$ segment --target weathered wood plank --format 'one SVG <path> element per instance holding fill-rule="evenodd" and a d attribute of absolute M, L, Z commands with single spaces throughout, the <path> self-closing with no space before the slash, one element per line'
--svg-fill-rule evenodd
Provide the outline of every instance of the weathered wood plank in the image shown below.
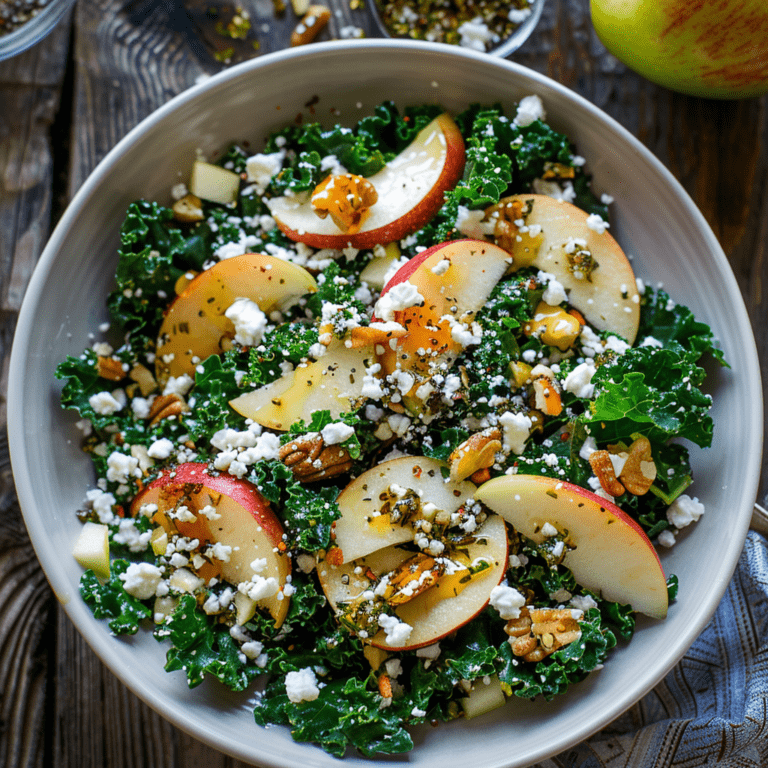
<path fill-rule="evenodd" d="M 8 453 L 5 392 L 7 385 L 9 355 L 17 313 L 29 279 L 50 230 L 54 168 L 50 132 L 57 114 L 69 43 L 69 25 L 65 22 L 40 45 L 0 65 L 0 251 L 0 425 L 0 622 L 0 718 L 0 764 L 9 768 L 39 768 L 44 765 L 44 734 L 47 693 L 47 664 L 50 632 L 46 631 L 53 598 L 30 544 L 16 500 Z"/>

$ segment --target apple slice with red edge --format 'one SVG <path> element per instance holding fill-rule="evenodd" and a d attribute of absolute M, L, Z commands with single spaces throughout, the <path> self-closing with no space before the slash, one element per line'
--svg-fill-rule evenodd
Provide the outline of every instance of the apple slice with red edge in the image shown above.
<path fill-rule="evenodd" d="M 500 515 L 521 534 L 537 543 L 546 539 L 542 529 L 548 523 L 567 536 L 566 544 L 575 548 L 568 550 L 562 564 L 571 570 L 577 583 L 601 595 L 607 600 L 630 605 L 634 610 L 659 619 L 666 617 L 668 606 L 668 593 L 664 571 L 653 545 L 637 522 L 614 504 L 581 487 L 548 477 L 519 474 L 512 474 L 491 479 L 478 488 L 475 498 Z"/>
<path fill-rule="evenodd" d="M 504 197 L 500 204 L 522 204 L 523 211 L 522 218 L 529 231 L 520 233 L 512 240 L 513 270 L 525 266 L 532 266 L 554 275 L 567 291 L 569 303 L 582 314 L 587 321 L 598 330 L 615 332 L 632 344 L 638 332 L 640 313 L 640 299 L 633 270 L 623 250 L 607 230 L 602 232 L 588 225 L 589 214 L 573 204 L 544 195 L 527 194 Z M 587 253 L 596 264 L 590 272 L 574 262 L 574 258 L 579 258 L 579 250 Z"/>
<path fill-rule="evenodd" d="M 400 544 L 413 539 L 414 531 L 410 526 L 391 523 L 388 514 L 381 514 L 390 486 L 418 490 L 422 499 L 449 513 L 456 512 L 467 498 L 471 498 L 477 487 L 469 481 L 446 481 L 442 473 L 447 465 L 431 458 L 406 456 L 386 461 L 372 468 L 350 482 L 336 499 L 341 514 L 334 524 L 334 541 L 340 552 L 340 562 L 348 563 L 385 547 Z"/>
<path fill-rule="evenodd" d="M 486 561 L 490 567 L 461 586 L 457 585 L 455 577 L 439 577 L 436 584 L 407 602 L 395 607 L 393 612 L 399 621 L 410 626 L 411 630 L 406 640 L 389 644 L 385 629 L 381 629 L 372 637 L 365 641 L 376 647 L 391 651 L 407 651 L 433 644 L 458 629 L 479 614 L 489 603 L 492 590 L 501 582 L 507 569 L 508 547 L 506 527 L 502 518 L 496 515 L 489 515 L 485 522 L 472 535 L 475 540 L 466 547 L 469 562 Z M 396 545 L 391 545 L 375 551 L 369 555 L 338 566 L 333 565 L 326 559 L 319 559 L 317 569 L 320 583 L 332 607 L 338 612 L 348 603 L 372 587 L 370 575 L 380 577 L 394 570 L 413 554 Z"/>
<path fill-rule="evenodd" d="M 343 232 L 330 217 L 322 219 L 314 212 L 309 198 L 282 196 L 273 198 L 266 203 L 279 228 L 291 239 L 313 247 L 343 249 L 349 247 L 364 249 L 398 240 L 425 225 L 443 205 L 445 192 L 455 186 L 463 172 L 465 161 L 465 145 L 460 131 L 454 120 L 444 112 L 423 128 L 406 148 L 380 170 L 367 179 L 377 191 L 378 199 L 370 208 L 358 231 L 351 233 Z"/>
<path fill-rule="evenodd" d="M 177 377 L 183 374 L 194 376 L 195 366 L 211 355 L 223 352 L 227 341 L 235 338 L 234 323 L 224 315 L 237 298 L 249 298 L 267 315 L 272 311 L 285 309 L 302 296 L 317 291 L 317 283 L 310 273 L 298 265 L 269 255 L 248 253 L 219 262 L 195 276 L 172 302 L 166 312 L 159 332 L 155 366 L 158 380 L 162 383 L 169 377 Z"/>
<path fill-rule="evenodd" d="M 455 333 L 456 323 L 460 322 L 466 328 L 470 327 L 476 313 L 485 303 L 496 285 L 512 264 L 510 254 L 494 244 L 479 240 L 461 239 L 436 245 L 413 257 L 397 271 L 384 288 L 375 308 L 375 314 L 384 314 L 383 320 L 393 320 L 406 328 L 407 333 L 394 344 L 377 348 L 383 376 L 399 370 L 413 374 L 416 381 L 410 392 L 403 396 L 403 403 L 412 413 L 424 410 L 424 401 L 415 395 L 419 386 L 437 371 L 444 373 L 464 348 L 460 334 Z M 406 282 L 417 289 L 424 305 L 397 309 L 397 303 L 388 299 L 392 291 Z"/>
<path fill-rule="evenodd" d="M 217 575 L 234 586 L 251 580 L 253 576 L 276 579 L 278 590 L 273 594 L 246 606 L 244 616 L 238 605 L 238 624 L 247 621 L 259 606 L 265 609 L 275 621 L 275 626 L 281 625 L 288 611 L 290 600 L 282 591 L 290 574 L 290 559 L 279 552 L 284 531 L 281 523 L 255 485 L 225 473 L 211 475 L 205 463 L 185 463 L 164 470 L 156 479 L 139 492 L 132 502 L 131 515 L 138 516 L 145 505 L 156 504 L 166 526 L 170 523 L 183 537 L 199 540 L 201 546 L 218 543 L 231 547 L 228 560 L 211 559 L 212 566 L 196 574 L 204 579 L 206 574 Z M 193 521 L 175 520 L 169 513 L 182 503 L 197 518 Z M 201 510 L 209 506 L 213 507 L 218 518 L 210 520 Z M 265 567 L 256 572 L 251 564 L 259 560 L 267 562 Z"/>

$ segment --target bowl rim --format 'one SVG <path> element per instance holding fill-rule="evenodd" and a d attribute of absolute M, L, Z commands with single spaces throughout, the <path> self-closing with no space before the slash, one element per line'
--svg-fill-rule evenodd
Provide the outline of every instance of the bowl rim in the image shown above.
<path fill-rule="evenodd" d="M 19 314 L 10 360 L 8 394 L 8 426 L 11 460 L 22 514 L 34 548 L 46 576 L 63 608 L 93 651 L 129 689 L 181 730 L 225 753 L 247 762 L 257 759 L 272 768 L 282 768 L 284 764 L 228 743 L 209 731 L 202 735 L 196 728 L 197 718 L 177 709 L 164 709 L 157 691 L 142 678 L 120 673 L 119 643 L 105 644 L 96 621 L 82 621 L 92 613 L 70 593 L 71 583 L 54 566 L 56 558 L 44 550 L 42 517 L 31 512 L 35 508 L 34 475 L 13 435 L 23 434 L 22 407 L 24 380 L 22 342 L 34 332 L 34 304 L 73 220 L 107 176 L 122 153 L 180 106 L 227 81 L 251 76 L 254 71 L 295 59 L 335 55 L 362 48 L 419 51 L 426 56 L 475 59 L 560 93 L 618 133 L 671 187 L 710 245 L 710 255 L 718 262 L 727 282 L 722 288 L 733 300 L 737 323 L 750 330 L 750 342 L 741 366 L 753 396 L 752 405 L 761 412 L 753 414 L 755 427 L 749 449 L 749 465 L 744 468 L 743 498 L 751 498 L 749 510 L 756 496 L 761 466 L 763 398 L 756 344 L 742 295 L 724 252 L 700 210 L 669 170 L 637 139 L 619 123 L 583 97 L 546 76 L 517 63 L 451 45 L 388 38 L 382 39 L 328 41 L 310 47 L 279 50 L 231 67 L 173 97 L 131 129 L 93 169 L 71 201 L 49 239 L 30 280 Z M 727 578 L 709 593 L 704 609 L 677 640 L 676 649 L 656 676 L 616 701 L 605 713 L 565 736 L 554 735 L 529 762 L 545 759 L 586 739 L 610 723 L 658 684 L 682 657 L 714 613 L 735 571 L 748 529 L 750 516 L 744 509 L 723 559 L 732 564 Z M 489 764 L 487 768 L 506 768 L 511 762 Z"/>
<path fill-rule="evenodd" d="M 45 38 L 58 24 L 66 15 L 77 0 L 52 0 L 33 17 L 11 32 L 0 37 L 0 61 L 13 57 L 29 49 Z"/>

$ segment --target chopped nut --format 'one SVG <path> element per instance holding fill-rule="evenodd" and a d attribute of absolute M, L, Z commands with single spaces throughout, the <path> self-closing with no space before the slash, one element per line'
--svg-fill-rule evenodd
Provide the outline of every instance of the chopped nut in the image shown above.
<path fill-rule="evenodd" d="M 392 698 L 392 690 L 391 679 L 388 674 L 384 673 L 378 677 L 378 686 L 380 695 L 385 699 Z"/>
<path fill-rule="evenodd" d="M 359 326 L 351 329 L 349 337 L 345 342 L 346 347 L 352 349 L 359 349 L 377 344 L 387 344 L 392 339 L 402 338 L 407 332 L 404 327 L 397 329 L 385 329 L 367 326 Z"/>
<path fill-rule="evenodd" d="M 331 16 L 331 12 L 329 8 L 323 5 L 310 5 L 300 22 L 292 32 L 290 42 L 291 46 L 298 46 L 307 44 L 312 42 L 327 24 Z"/>
<path fill-rule="evenodd" d="M 135 365 L 128 373 L 129 378 L 138 384 L 142 395 L 145 397 L 157 388 L 157 383 L 151 371 L 141 363 Z"/>
<path fill-rule="evenodd" d="M 461 481 L 478 471 L 492 466 L 495 460 L 496 453 L 502 450 L 501 432 L 498 428 L 492 427 L 472 435 L 455 449 L 449 457 L 451 479 L 455 481 Z"/>
<path fill-rule="evenodd" d="M 148 416 L 151 426 L 166 418 L 179 415 L 189 409 L 183 397 L 175 393 L 157 397 L 152 404 Z"/>
<path fill-rule="evenodd" d="M 510 252 L 515 249 L 515 241 L 519 228 L 515 222 L 524 218 L 523 203 L 517 199 L 510 201 L 504 198 L 496 204 L 485 210 L 484 221 L 494 221 L 494 240 L 498 246 Z"/>
<path fill-rule="evenodd" d="M 595 475 L 598 479 L 603 490 L 611 496 L 615 497 L 624 494 L 625 488 L 617 478 L 608 450 L 596 450 L 589 457 L 589 462 Z"/>
<path fill-rule="evenodd" d="M 353 173 L 345 173 L 327 176 L 312 192 L 311 205 L 316 215 L 324 219 L 329 215 L 340 230 L 350 235 L 358 232 L 371 207 L 378 201 L 378 194 L 375 188 L 367 179 Z"/>
<path fill-rule="evenodd" d="M 126 374 L 123 368 L 123 364 L 119 359 L 112 357 L 108 357 L 98 356 L 97 362 L 98 375 L 103 378 L 112 381 L 118 382 L 125 378 Z"/>
<path fill-rule="evenodd" d="M 641 436 L 630 445 L 627 458 L 619 475 L 619 479 L 628 492 L 638 496 L 646 494 L 655 480 L 657 472 L 655 463 L 652 458 L 651 445 L 647 437 Z"/>
<path fill-rule="evenodd" d="M 555 651 L 579 639 L 581 632 L 578 623 L 568 609 L 538 609 L 526 607 L 522 609 L 518 618 L 509 620 L 505 626 L 505 631 L 510 637 L 510 644 L 514 655 L 522 657 L 525 661 L 538 662 Z"/>
<path fill-rule="evenodd" d="M 308 433 L 282 446 L 278 454 L 281 461 L 292 470 L 296 479 L 303 483 L 308 483 L 333 477 L 348 472 L 352 467 L 353 462 L 349 453 L 346 449 L 338 445 L 326 446 L 321 435 L 317 433 Z"/>
<path fill-rule="evenodd" d="M 201 221 L 205 218 L 200 198 L 190 193 L 175 202 L 172 207 L 174 218 L 178 221 L 184 223 L 192 223 Z"/>

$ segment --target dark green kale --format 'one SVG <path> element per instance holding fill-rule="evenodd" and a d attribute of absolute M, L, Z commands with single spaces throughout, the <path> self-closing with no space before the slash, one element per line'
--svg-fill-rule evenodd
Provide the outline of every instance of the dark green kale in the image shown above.
<path fill-rule="evenodd" d="M 141 601 L 126 592 L 120 576 L 126 572 L 131 563 L 122 559 L 112 560 L 109 580 L 102 584 L 91 570 L 86 570 L 80 580 L 80 592 L 83 599 L 90 607 L 96 619 L 108 619 L 108 625 L 113 634 L 136 634 L 142 621 L 151 617 L 151 609 Z"/>
<path fill-rule="evenodd" d="M 294 739 L 301 742 L 314 742 L 334 756 L 343 757 L 348 748 L 355 748 L 364 756 L 370 757 L 376 754 L 394 754 L 406 752 L 413 748 L 412 738 L 403 726 L 404 714 L 398 705 L 380 709 L 381 698 L 377 691 L 369 688 L 365 682 L 351 677 L 347 679 L 332 679 L 324 684 L 317 699 L 292 703 L 285 692 L 285 681 L 277 678 L 270 682 L 254 710 L 255 721 L 260 725 L 277 724 L 288 726 Z"/>
<path fill-rule="evenodd" d="M 203 240 L 196 234 L 186 235 L 173 220 L 172 210 L 154 203 L 139 201 L 130 206 L 120 234 L 119 260 L 116 275 L 117 288 L 108 296 L 108 307 L 113 318 L 124 331 L 134 333 L 142 331 L 154 337 L 161 320 L 166 300 L 173 296 L 176 280 L 188 270 L 200 270 L 208 255 Z"/>
<path fill-rule="evenodd" d="M 609 364 L 598 367 L 592 379 L 596 396 L 590 411 L 584 418 L 598 443 L 625 441 L 630 442 L 633 434 L 645 434 L 653 443 L 664 442 L 673 437 L 685 437 L 701 447 L 707 447 L 711 444 L 713 424 L 710 412 L 712 397 L 699 389 L 706 372 L 694 364 L 681 345 L 675 343 L 669 348 L 647 346 L 630 349 Z"/>
<path fill-rule="evenodd" d="M 169 618 L 155 629 L 155 637 L 159 640 L 169 639 L 171 646 L 167 653 L 166 672 L 185 670 L 190 689 L 202 683 L 206 675 L 211 675 L 233 690 L 238 691 L 244 690 L 253 679 L 263 672 L 252 662 L 244 661 L 240 646 L 232 639 L 228 626 L 216 622 L 199 608 L 193 595 L 183 595 Z"/>

